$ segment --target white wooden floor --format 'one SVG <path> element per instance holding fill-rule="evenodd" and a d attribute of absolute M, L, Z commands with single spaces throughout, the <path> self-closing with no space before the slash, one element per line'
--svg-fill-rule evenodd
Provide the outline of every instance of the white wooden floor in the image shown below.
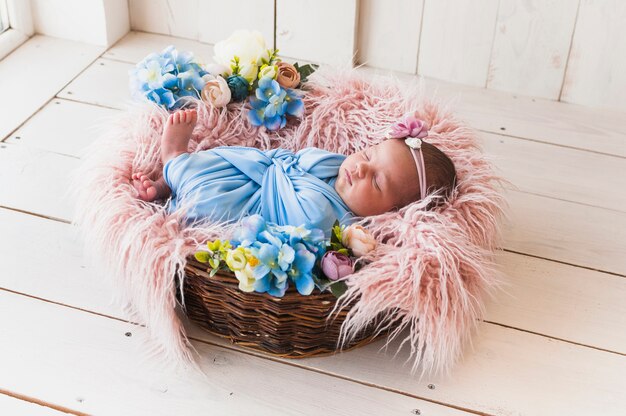
<path fill-rule="evenodd" d="M 332 357 L 292 361 L 272 359 L 228 345 L 191 327 L 207 378 L 179 370 L 168 370 L 144 358 L 138 347 L 145 330 L 127 322 L 123 313 L 109 303 L 111 286 L 82 259 L 80 241 L 69 224 L 73 207 L 66 197 L 70 172 L 80 163 L 81 150 L 97 136 L 97 128 L 123 108 L 128 99 L 127 70 L 148 53 L 173 43 L 209 60 L 211 47 L 191 41 L 133 32 L 109 50 L 73 42 L 37 36 L 0 62 L 0 299 L 0 415 L 199 415 L 492 415 L 626 415 L 626 115 L 430 81 L 443 98 L 460 94 L 457 112 L 482 132 L 486 151 L 515 189 L 507 190 L 512 214 L 506 226 L 504 249 L 499 261 L 508 276 L 509 290 L 490 303 L 474 345 L 448 378 L 417 380 L 402 365 L 402 360 L 379 351 L 380 343 Z"/>

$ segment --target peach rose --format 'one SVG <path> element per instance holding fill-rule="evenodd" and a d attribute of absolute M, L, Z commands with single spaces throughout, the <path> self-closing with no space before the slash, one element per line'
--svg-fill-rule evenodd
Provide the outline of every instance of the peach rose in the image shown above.
<path fill-rule="evenodd" d="M 300 74 L 294 66 L 286 62 L 281 61 L 277 65 L 277 74 L 276 81 L 284 88 L 295 88 L 299 85 L 301 78 Z"/>
<path fill-rule="evenodd" d="M 359 257 L 364 255 L 376 248 L 377 243 L 373 236 L 364 228 L 359 225 L 349 225 L 342 233 L 342 242 L 345 246 L 350 248 L 355 256 Z"/>
<path fill-rule="evenodd" d="M 201 93 L 201 97 L 204 102 L 217 108 L 225 107 L 231 100 L 231 92 L 226 81 L 222 76 L 218 76 L 213 79 L 208 81 L 203 88 Z"/>

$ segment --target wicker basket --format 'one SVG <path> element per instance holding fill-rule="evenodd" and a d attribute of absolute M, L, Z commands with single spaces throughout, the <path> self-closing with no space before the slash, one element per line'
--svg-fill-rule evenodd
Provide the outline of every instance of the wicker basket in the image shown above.
<path fill-rule="evenodd" d="M 227 338 L 233 343 L 268 353 L 275 356 L 294 358 L 301 358 L 331 354 L 336 352 L 340 329 L 348 311 L 348 307 L 336 314 L 333 319 L 327 319 L 336 302 L 335 296 L 327 292 L 323 293 L 315 292 L 308 296 L 301 296 L 292 285 L 281 299 L 267 294 L 242 292 L 238 287 L 238 281 L 233 274 L 220 272 L 210 277 L 205 264 L 199 263 L 195 258 L 189 257 L 185 271 L 184 297 L 187 315 L 209 332 Z M 343 350 L 354 348 L 373 341 L 374 324 L 356 336 Z"/>

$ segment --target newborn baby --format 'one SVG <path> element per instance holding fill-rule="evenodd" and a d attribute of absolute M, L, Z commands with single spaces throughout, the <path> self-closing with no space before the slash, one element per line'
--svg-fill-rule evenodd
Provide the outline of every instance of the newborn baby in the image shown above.
<path fill-rule="evenodd" d="M 155 182 L 139 171 L 131 176 L 140 199 L 148 202 L 172 195 L 171 210 L 184 207 L 188 219 L 211 218 L 215 220 L 237 220 L 241 215 L 260 214 L 268 221 L 283 225 L 305 225 L 323 229 L 328 233 L 336 218 L 344 225 L 355 216 L 362 217 L 381 214 L 424 198 L 428 192 L 439 191 L 444 198 L 453 190 L 455 179 L 455 168 L 448 157 L 431 144 L 419 141 L 426 134 L 421 122 L 415 120 L 392 131 L 392 138 L 399 139 L 412 134 L 407 140 L 387 140 L 350 155 L 346 156 L 315 148 L 306 148 L 295 153 L 284 149 L 260 150 L 255 148 L 235 146 L 224 146 L 188 154 L 188 144 L 197 120 L 197 110 L 180 110 L 170 115 L 164 129 L 161 145 L 161 155 L 164 166 L 162 178 Z"/>

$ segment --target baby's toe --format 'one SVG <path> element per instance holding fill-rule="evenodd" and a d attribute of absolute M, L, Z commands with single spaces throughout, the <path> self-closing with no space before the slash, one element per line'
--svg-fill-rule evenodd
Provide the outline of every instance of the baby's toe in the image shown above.
<path fill-rule="evenodd" d="M 154 200 L 156 198 L 157 192 L 156 188 L 153 186 L 151 186 L 147 188 L 145 194 L 147 200 L 150 201 Z"/>

